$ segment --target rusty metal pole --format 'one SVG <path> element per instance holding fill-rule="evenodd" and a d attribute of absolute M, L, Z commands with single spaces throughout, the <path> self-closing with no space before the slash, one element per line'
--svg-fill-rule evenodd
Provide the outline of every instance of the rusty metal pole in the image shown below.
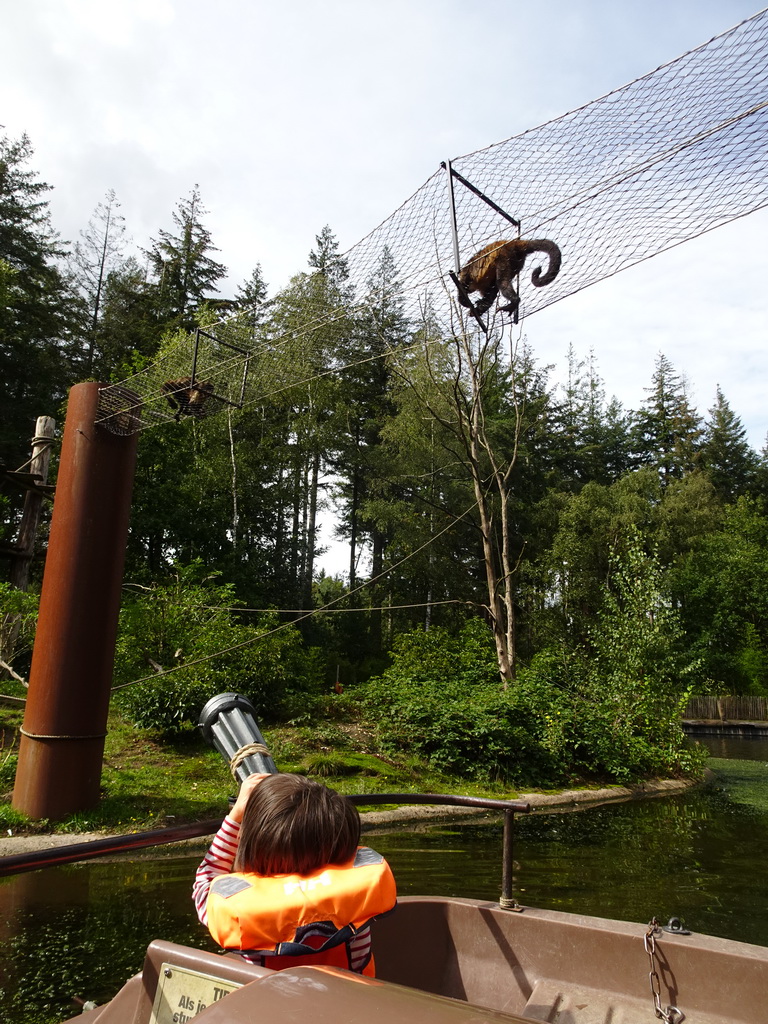
<path fill-rule="evenodd" d="M 56 820 L 76 811 L 90 809 L 98 803 L 101 772 L 137 445 L 137 435 L 120 436 L 96 425 L 100 384 L 91 382 L 75 385 L 70 392 L 42 589 L 38 622 L 12 807 L 32 817 Z"/>

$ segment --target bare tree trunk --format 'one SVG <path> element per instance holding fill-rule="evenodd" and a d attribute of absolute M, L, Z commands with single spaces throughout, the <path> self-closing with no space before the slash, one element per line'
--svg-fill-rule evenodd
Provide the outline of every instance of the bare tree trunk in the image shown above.
<path fill-rule="evenodd" d="M 356 584 L 356 580 L 358 537 L 359 476 L 356 468 L 352 476 L 352 492 L 350 506 L 350 551 L 349 574 L 349 589 L 354 591 Z"/>
<path fill-rule="evenodd" d="M 227 410 L 228 432 L 230 448 L 230 455 L 232 470 L 232 537 L 233 547 L 236 551 L 238 543 L 238 526 L 239 518 L 237 484 L 237 467 L 232 426 L 232 410 L 229 406 Z"/>
<path fill-rule="evenodd" d="M 308 516 L 306 531 L 306 558 L 304 582 L 304 591 L 303 608 L 308 609 L 312 608 L 313 597 L 312 592 L 316 544 L 315 543 L 317 511 L 318 507 L 318 496 L 320 457 L 319 452 L 315 452 L 312 459 L 311 478 L 309 487 Z"/>
<path fill-rule="evenodd" d="M 514 462 L 514 455 L 504 475 L 499 470 L 496 458 L 486 433 L 483 406 L 482 382 L 479 376 L 477 362 L 472 356 L 467 336 L 463 335 L 464 354 L 471 370 L 471 402 L 468 420 L 468 454 L 475 496 L 478 504 L 489 603 L 488 607 L 496 648 L 500 673 L 505 689 L 515 676 L 514 631 L 509 614 L 511 603 L 511 575 L 508 571 L 509 559 L 509 538 L 507 517 L 508 477 Z M 481 467 L 481 450 L 485 452 L 492 465 L 493 479 L 500 503 L 501 549 L 501 574 L 499 570 L 497 553 L 494 543 L 496 529 L 493 516 L 492 499 L 484 482 Z"/>
<path fill-rule="evenodd" d="M 301 519 L 299 534 L 299 568 L 298 577 L 299 585 L 298 590 L 300 603 L 305 595 L 308 548 L 308 528 L 310 493 L 310 463 L 308 455 L 304 461 L 301 474 L 302 488 Z"/>
<path fill-rule="evenodd" d="M 434 419 L 431 424 L 430 469 L 430 491 L 431 505 L 429 517 L 430 533 L 430 539 L 432 539 L 434 532 L 435 473 L 434 438 Z M 425 633 L 430 630 L 432 623 L 432 603 L 433 599 L 432 568 L 434 561 L 434 550 L 431 543 L 428 549 L 428 585 L 426 597 L 427 601 L 425 612 Z"/>
<path fill-rule="evenodd" d="M 294 594 L 298 595 L 301 589 L 297 586 L 300 568 L 300 538 L 299 534 L 301 510 L 301 491 L 302 471 L 297 454 L 294 461 L 292 487 L 293 492 L 292 499 L 291 543 L 289 561 L 289 571 Z"/>
<path fill-rule="evenodd" d="M 379 654 L 382 648 L 382 612 L 380 607 L 382 603 L 381 588 L 377 581 L 371 588 L 371 601 L 374 607 L 370 610 L 370 644 L 374 653 Z M 374 581 L 381 575 L 383 568 L 383 559 L 385 536 L 374 526 L 372 533 L 372 561 L 371 576 Z"/>
<path fill-rule="evenodd" d="M 506 609 L 505 603 L 500 593 L 500 582 L 493 540 L 494 529 L 492 513 L 486 492 L 478 475 L 473 473 L 473 481 L 475 496 L 477 500 L 488 596 L 488 610 L 495 643 L 500 674 L 505 686 L 514 679 L 513 660 L 508 643 L 508 632 L 505 613 Z"/>
<path fill-rule="evenodd" d="M 432 417 L 455 442 L 450 447 L 464 464 L 469 474 L 477 507 L 488 598 L 487 609 L 494 638 L 500 675 L 505 688 L 514 680 L 516 667 L 516 631 L 513 581 L 517 568 L 513 558 L 508 513 L 512 472 L 517 460 L 521 414 L 513 385 L 515 425 L 512 449 L 501 456 L 486 428 L 485 396 L 490 382 L 496 380 L 502 332 L 490 329 L 475 342 L 463 323 L 453 336 L 455 360 L 449 376 L 444 367 L 437 370 L 426 339 L 424 353 L 428 382 L 421 383 L 405 368 L 400 372 Z"/>

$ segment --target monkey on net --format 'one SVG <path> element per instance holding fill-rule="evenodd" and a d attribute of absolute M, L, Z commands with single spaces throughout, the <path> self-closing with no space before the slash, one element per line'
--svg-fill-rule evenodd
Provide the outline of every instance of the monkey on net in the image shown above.
<path fill-rule="evenodd" d="M 194 381 L 190 376 L 166 382 L 162 384 L 162 390 L 170 407 L 176 411 L 174 418 L 177 422 L 184 416 L 194 416 L 201 419 L 205 414 L 205 405 L 208 399 L 213 393 L 213 384 L 209 381 Z"/>
<path fill-rule="evenodd" d="M 458 280 L 461 286 L 458 290 L 459 303 L 467 308 L 473 309 L 468 295 L 478 291 L 482 297 L 474 304 L 474 312 L 479 315 L 485 313 L 499 294 L 507 301 L 507 305 L 499 306 L 499 310 L 514 315 L 521 301 L 514 284 L 514 279 L 522 270 L 528 255 L 535 252 L 545 252 L 549 258 L 549 267 L 544 274 L 539 266 L 533 270 L 531 279 L 534 286 L 541 287 L 551 283 L 558 274 L 561 264 L 561 251 L 555 243 L 547 239 L 525 240 L 527 239 L 498 240 L 480 249 L 460 270 Z"/>

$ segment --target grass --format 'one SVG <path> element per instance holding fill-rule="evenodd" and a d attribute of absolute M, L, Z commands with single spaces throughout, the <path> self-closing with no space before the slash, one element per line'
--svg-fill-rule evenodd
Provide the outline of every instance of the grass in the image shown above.
<path fill-rule="evenodd" d="M 33 821 L 10 807 L 18 749 L 18 730 L 23 712 L 0 706 L 0 834 L 9 830 L 15 834 L 107 832 L 113 835 L 214 818 L 222 814 L 238 788 L 220 754 L 206 744 L 197 730 L 190 729 L 174 739 L 136 728 L 115 712 L 110 712 L 101 781 L 102 798 L 97 809 L 70 815 L 60 822 Z M 318 722 L 314 727 L 282 725 L 262 732 L 280 770 L 313 776 L 343 793 L 418 792 L 445 792 L 513 798 L 517 793 L 497 785 L 468 782 L 439 775 L 414 758 L 387 759 L 374 752 L 372 738 L 359 725 Z"/>
<path fill-rule="evenodd" d="M 108 834 L 127 833 L 215 818 L 223 814 L 237 788 L 221 755 L 207 745 L 194 727 L 172 738 L 134 727 L 116 709 L 110 712 L 101 779 L 101 799 L 96 809 L 70 815 L 60 822 L 33 821 L 12 808 L 11 801 L 18 749 L 18 731 L 23 715 L 22 709 L 0 706 L 0 831 L 14 834 L 103 832 Z M 313 776 L 342 793 L 357 794 L 391 792 L 437 792 L 514 799 L 519 793 L 503 783 L 472 781 L 439 773 L 417 757 L 407 755 L 391 756 L 382 752 L 372 731 L 337 709 L 334 717 L 307 722 L 306 718 L 262 730 L 279 770 Z M 569 788 L 592 789 L 607 785 L 596 781 L 589 785 L 575 780 Z M 539 792 L 556 793 L 558 788 L 528 787 Z M 721 762 L 741 766 L 745 762 Z"/>

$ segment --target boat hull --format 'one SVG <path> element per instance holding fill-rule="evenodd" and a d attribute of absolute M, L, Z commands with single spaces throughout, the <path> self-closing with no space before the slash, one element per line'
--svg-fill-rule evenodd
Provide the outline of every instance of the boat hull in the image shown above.
<path fill-rule="evenodd" d="M 275 972 L 248 965 L 237 957 L 217 955 L 158 941 L 150 946 L 142 975 L 130 980 L 112 1002 L 72 1020 L 92 1024 L 148 1024 L 243 1024 L 259 1018 L 278 1024 L 310 1019 L 315 1024 L 336 1024 L 364 1020 L 369 1024 L 500 1024 L 547 1021 L 562 1024 L 644 1024 L 657 1019 L 649 979 L 650 963 L 644 942 L 648 926 L 531 908 L 515 912 L 478 900 L 403 897 L 395 913 L 375 925 L 376 980 L 329 968 L 311 967 Z M 757 1024 L 768 1019 L 768 948 L 708 936 L 661 933 L 655 937 L 660 1008 L 675 1006 L 694 1024 Z M 219 978 L 232 993 L 196 1000 L 170 987 L 181 971 L 210 986 Z M 163 1003 L 161 988 L 167 981 L 169 994 Z"/>
<path fill-rule="evenodd" d="M 536 1021 L 558 1021 L 562 1024 L 614 1024 L 655 1019 L 649 978 L 650 961 L 643 942 L 649 926 L 527 907 L 518 913 L 500 909 L 498 904 L 464 899 L 401 898 L 396 914 L 376 925 L 377 977 Z M 753 1024 L 768 1020 L 768 948 L 704 935 L 661 933 L 656 936 L 656 960 L 661 1006 L 678 1005 L 688 1020 L 703 1024 Z"/>

